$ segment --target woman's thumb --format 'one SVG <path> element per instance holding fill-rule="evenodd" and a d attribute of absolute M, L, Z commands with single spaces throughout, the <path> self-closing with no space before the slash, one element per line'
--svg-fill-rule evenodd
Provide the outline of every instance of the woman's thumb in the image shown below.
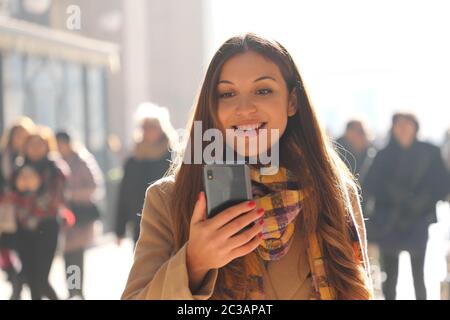
<path fill-rule="evenodd" d="M 206 218 L 206 201 L 205 196 L 203 191 L 201 192 L 200 192 L 196 203 L 194 208 L 193 213 L 191 220 L 191 223 L 197 223 L 205 220 Z"/>

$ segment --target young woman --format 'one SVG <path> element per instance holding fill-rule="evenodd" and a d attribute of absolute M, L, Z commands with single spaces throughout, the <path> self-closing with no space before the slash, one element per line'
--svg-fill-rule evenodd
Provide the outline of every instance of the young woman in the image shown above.
<path fill-rule="evenodd" d="M 164 176 L 170 165 L 170 149 L 173 143 L 174 130 L 170 122 L 169 114 L 167 109 L 150 103 L 143 103 L 139 107 L 136 113 L 138 128 L 135 134 L 135 144 L 133 153 L 126 161 L 124 167 L 124 175 L 120 186 L 118 203 L 116 214 L 116 223 L 115 230 L 119 245 L 125 235 L 127 225 L 131 223 L 133 230 L 133 239 L 135 243 L 139 236 L 140 231 L 139 227 L 141 218 L 139 214 L 143 206 L 143 201 L 147 187 L 153 182 Z"/>
<path fill-rule="evenodd" d="M 259 139 L 260 129 L 279 129 L 279 140 L 259 146 L 256 156 L 278 144 L 280 153 L 280 167 L 276 175 L 262 175 L 257 164 L 251 168 L 254 201 L 247 201 L 229 208 L 210 219 L 205 219 L 206 201 L 202 186 L 202 166 L 178 162 L 172 169 L 172 174 L 153 184 L 147 191 L 141 226 L 141 234 L 136 248 L 134 263 L 123 295 L 124 299 L 371 299 L 372 293 L 368 261 L 366 251 L 365 230 L 356 188 L 348 171 L 330 145 L 321 128 L 308 98 L 297 68 L 288 52 L 277 42 L 267 40 L 251 33 L 227 40 L 216 53 L 207 71 L 192 120 L 202 122 L 202 129 L 218 128 L 224 132 L 227 128 L 247 138 L 245 147 L 234 151 L 248 158 L 255 156 L 248 147 L 254 136 Z M 253 222 L 258 222 L 243 232 L 238 231 Z M 191 122 L 190 139 L 194 139 L 194 129 Z"/>
<path fill-rule="evenodd" d="M 18 222 L 17 241 L 17 249 L 22 265 L 22 272 L 31 292 L 32 300 L 38 300 L 44 297 L 51 299 L 58 299 L 48 280 L 49 273 L 57 246 L 61 218 L 60 215 L 62 206 L 64 202 L 64 191 L 66 175 L 70 172 L 64 162 L 56 160 L 52 153 L 57 150 L 53 134 L 50 129 L 43 127 L 37 127 L 33 133 L 28 136 L 24 146 L 24 158 L 23 162 L 14 173 L 12 179 L 12 189 L 14 193 L 14 204 Z"/>
<path fill-rule="evenodd" d="M 31 118 L 23 117 L 18 119 L 4 134 L 1 148 L 0 159 L 0 204 L 5 205 L 10 201 L 10 189 L 9 185 L 11 177 L 16 167 L 16 160 L 22 155 L 24 144 L 28 136 L 35 126 Z M 12 285 L 12 292 L 10 300 L 19 300 L 22 289 L 22 281 L 21 277 L 16 270 L 13 261 L 13 256 L 12 252 L 15 248 L 15 233 L 4 233 L 0 235 L 0 266 L 8 274 L 8 279 Z"/>

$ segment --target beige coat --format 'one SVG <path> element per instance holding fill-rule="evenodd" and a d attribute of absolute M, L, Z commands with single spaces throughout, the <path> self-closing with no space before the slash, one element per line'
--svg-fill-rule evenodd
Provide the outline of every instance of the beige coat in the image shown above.
<path fill-rule="evenodd" d="M 195 292 L 190 291 L 186 261 L 186 244 L 178 251 L 174 253 L 173 231 L 169 206 L 172 194 L 173 178 L 169 177 L 156 181 L 147 191 L 143 211 L 140 237 L 137 243 L 133 264 L 122 299 L 200 299 L 209 299 L 213 292 L 218 273 L 218 269 L 210 270 L 200 288 Z M 310 296 L 311 290 L 310 268 L 307 260 L 305 246 L 299 234 L 295 232 L 293 244 L 287 254 L 280 261 L 270 261 L 264 273 L 264 279 L 266 299 L 306 299 Z M 359 228 L 360 235 L 363 240 L 364 254 L 367 264 L 366 235 L 362 214 L 359 202 L 355 198 L 353 202 L 355 220 Z"/>

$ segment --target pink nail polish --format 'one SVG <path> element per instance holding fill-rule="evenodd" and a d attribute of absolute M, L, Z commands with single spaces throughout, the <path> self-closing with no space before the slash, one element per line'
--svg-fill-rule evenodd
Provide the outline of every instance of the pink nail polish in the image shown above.
<path fill-rule="evenodd" d="M 256 204 L 255 201 L 250 201 L 249 203 L 248 201 L 248 206 L 251 207 L 252 207 Z"/>

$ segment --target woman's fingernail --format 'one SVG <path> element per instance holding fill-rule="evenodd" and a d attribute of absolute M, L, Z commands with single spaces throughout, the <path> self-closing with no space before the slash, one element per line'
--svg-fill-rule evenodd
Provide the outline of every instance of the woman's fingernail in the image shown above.
<path fill-rule="evenodd" d="M 259 238 L 262 238 L 263 235 L 261 231 L 258 235 Z"/>
<path fill-rule="evenodd" d="M 252 207 L 256 204 L 255 201 L 249 201 L 248 204 L 249 207 Z"/>
<path fill-rule="evenodd" d="M 263 214 L 265 210 L 263 208 L 259 208 L 257 211 L 258 214 L 261 215 Z"/>
<path fill-rule="evenodd" d="M 259 223 L 261 225 L 265 224 L 264 223 L 264 220 L 260 220 Z"/>

